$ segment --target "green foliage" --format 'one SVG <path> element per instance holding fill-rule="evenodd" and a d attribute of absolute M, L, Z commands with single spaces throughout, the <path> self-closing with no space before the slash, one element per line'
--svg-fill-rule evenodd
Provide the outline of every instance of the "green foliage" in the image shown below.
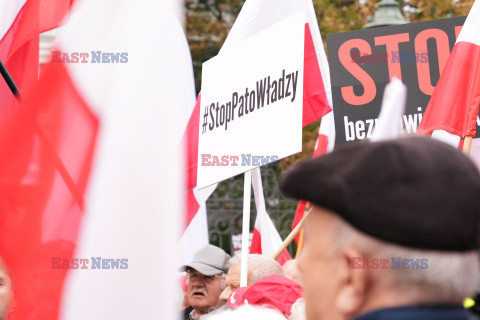
<path fill-rule="evenodd" d="M 448 18 L 467 15 L 470 9 L 473 4 L 474 0 L 463 1 L 441 0 L 411 0 L 408 2 L 409 8 L 410 7 L 406 15 L 412 22 L 422 21 L 426 21 L 436 19 Z"/>

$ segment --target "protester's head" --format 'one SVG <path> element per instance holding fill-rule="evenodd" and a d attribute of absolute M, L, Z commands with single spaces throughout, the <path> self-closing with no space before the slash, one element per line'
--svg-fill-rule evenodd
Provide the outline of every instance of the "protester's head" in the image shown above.
<path fill-rule="evenodd" d="M 13 287 L 10 275 L 7 267 L 5 263 L 1 257 L 0 260 L 0 320 L 7 319 L 13 302 Z"/>
<path fill-rule="evenodd" d="M 227 310 L 207 316 L 205 320 L 262 320 L 284 320 L 287 318 L 278 311 L 270 308 L 261 307 L 261 306 L 244 305 L 244 306 L 234 309 Z"/>
<path fill-rule="evenodd" d="M 249 286 L 261 279 L 273 274 L 283 275 L 284 273 L 282 267 L 274 259 L 258 254 L 249 254 L 248 259 L 248 267 L 247 286 Z M 230 261 L 230 266 L 226 279 L 226 287 L 220 297 L 221 300 L 226 302 L 232 292 L 240 287 L 241 265 L 241 255 L 235 255 Z"/>
<path fill-rule="evenodd" d="M 230 256 L 223 250 L 212 245 L 206 245 L 197 252 L 194 256 L 191 263 L 179 269 L 187 271 L 188 287 L 187 292 L 188 300 L 188 304 L 192 306 L 197 315 L 203 315 L 212 311 L 224 304 L 224 301 L 219 301 L 219 297 L 225 286 L 225 277 L 229 267 L 229 262 Z"/>
<path fill-rule="evenodd" d="M 480 176 L 477 169 L 469 159 L 453 148 L 428 138 L 413 137 L 384 142 L 359 144 L 340 148 L 328 155 L 305 162 L 292 169 L 281 179 L 280 186 L 283 192 L 296 198 L 307 200 L 314 204 L 304 228 L 304 248 L 299 260 L 299 266 L 303 276 L 307 315 L 307 319 L 347 319 L 375 309 L 411 305 L 458 304 L 475 289 L 479 265 L 477 251 L 480 245 Z"/>
<path fill-rule="evenodd" d="M 293 259 L 286 262 L 285 262 L 282 268 L 283 268 L 285 277 L 301 285 L 303 284 L 300 270 L 298 268 L 298 261 L 297 259 Z"/>
<path fill-rule="evenodd" d="M 279 311 L 288 318 L 291 313 L 292 306 L 303 294 L 302 288 L 295 282 L 280 275 L 271 275 L 256 282 L 251 286 L 237 289 L 231 294 L 228 300 L 228 306 L 232 308 L 237 308 L 246 304 L 266 307 L 275 309 Z"/>
<path fill-rule="evenodd" d="M 297 299 L 295 303 L 292 306 L 291 310 L 291 314 L 289 318 L 289 320 L 306 320 L 305 300 L 303 297 L 298 299 Z"/>

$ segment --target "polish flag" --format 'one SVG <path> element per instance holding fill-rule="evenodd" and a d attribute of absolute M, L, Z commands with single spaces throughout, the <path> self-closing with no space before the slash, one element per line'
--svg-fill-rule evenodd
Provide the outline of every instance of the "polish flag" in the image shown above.
<path fill-rule="evenodd" d="M 199 190 L 196 188 L 197 176 L 197 169 L 199 130 L 200 105 L 201 95 L 199 95 L 196 103 L 190 104 L 194 107 L 185 130 L 182 140 L 182 144 L 185 152 L 185 175 L 186 189 L 184 197 L 185 199 L 185 217 L 178 247 L 178 251 L 180 255 L 179 265 L 189 264 L 195 253 L 201 248 L 209 243 L 208 222 L 206 208 L 206 201 L 216 188 L 217 184 Z"/>
<path fill-rule="evenodd" d="M 231 47 L 278 22 L 302 10 L 306 12 L 304 65 L 304 76 L 303 127 L 318 120 L 324 115 L 330 112 L 332 103 L 328 62 L 325 52 L 312 1 L 308 0 L 301 1 L 295 0 L 265 0 L 263 1 L 248 1 L 244 4 L 221 49 L 219 54 Z M 183 140 L 187 147 L 186 174 L 187 183 L 186 190 L 187 217 L 185 230 L 180 241 L 181 260 L 186 263 L 190 261 L 196 251 L 208 242 L 208 230 L 206 212 L 206 201 L 217 185 L 201 190 L 196 190 L 196 180 L 198 149 L 198 129 L 200 113 L 200 96 L 199 96 L 188 125 Z"/>
<path fill-rule="evenodd" d="M 0 254 L 6 262 L 13 282 L 13 307 L 11 319 L 57 319 L 62 288 L 68 269 L 64 268 L 53 268 L 53 260 L 72 259 L 84 207 L 84 194 L 90 171 L 90 167 L 97 136 L 98 120 L 83 98 L 73 86 L 63 65 L 55 65 L 48 68 L 42 78 L 24 104 L 2 122 L 0 136 L 0 210 L 2 214 L 0 222 Z M 54 87 L 58 92 L 51 94 Z"/>
<path fill-rule="evenodd" d="M 475 1 L 465 22 L 434 91 L 418 129 L 418 133 L 430 134 L 434 131 L 439 130 L 445 131 L 459 137 L 456 141 L 457 146 L 460 137 L 471 136 L 475 136 L 475 127 L 479 110 L 480 98 L 480 35 L 479 31 L 480 21 L 480 1 Z M 448 134 L 440 134 L 443 136 L 448 136 Z"/>
<path fill-rule="evenodd" d="M 314 45 L 317 56 L 317 60 L 321 74 L 322 84 L 320 87 L 322 92 L 322 101 L 326 102 L 329 106 L 333 106 L 331 88 L 329 67 L 322 41 L 321 35 L 312 2 L 310 1 L 306 1 L 306 8 L 308 25 L 311 31 L 312 38 L 311 39 Z M 332 110 L 324 115 L 320 123 L 317 141 L 313 153 L 313 157 L 319 156 L 333 150 L 335 142 L 335 130 L 333 109 L 329 109 Z M 301 220 L 306 212 L 310 209 L 310 205 L 301 200 L 297 206 L 292 227 L 292 231 Z M 297 250 L 297 256 L 300 252 L 303 245 L 303 230 L 294 239 L 299 246 Z M 305 108 L 304 110 L 304 126 L 305 124 Z M 306 45 L 308 40 L 307 33 L 306 34 Z M 307 72 L 307 68 L 305 68 L 303 72 Z M 307 81 L 306 77 L 303 81 Z M 306 46 L 306 53 L 307 51 L 307 45 Z"/>
<path fill-rule="evenodd" d="M 279 249 L 283 242 L 276 228 L 266 210 L 265 202 L 261 178 L 261 173 L 259 167 L 252 170 L 252 182 L 254 193 L 257 214 L 250 249 L 250 254 L 262 254 L 271 257 Z M 276 260 L 282 265 L 291 258 L 289 251 L 285 250 Z"/>
<path fill-rule="evenodd" d="M 0 1 L 0 59 L 5 65 L 17 86 L 22 93 L 32 86 L 38 75 L 39 51 L 39 34 L 59 26 L 63 18 L 69 10 L 71 5 L 72 0 L 13 0 L 13 1 Z M 10 90 L 3 79 L 0 79 L 0 119 L 16 101 Z"/>
<path fill-rule="evenodd" d="M 328 62 L 325 52 L 312 1 L 308 0 L 265 0 L 263 1 L 246 1 L 233 26 L 220 52 L 229 47 L 291 16 L 297 12 L 304 10 L 306 15 L 304 60 L 303 127 L 318 120 L 331 110 L 332 101 L 329 97 L 331 93 Z"/>
<path fill-rule="evenodd" d="M 93 49 L 109 53 L 128 53 L 128 63 L 87 63 L 69 64 L 51 63 L 45 66 L 39 82 L 15 114 L 0 126 L 0 212 L 0 253 L 9 269 L 14 288 L 12 319 L 174 319 L 177 315 L 174 293 L 177 285 L 175 278 L 177 265 L 175 244 L 179 234 L 182 209 L 182 158 L 179 145 L 186 120 L 181 117 L 182 109 L 191 108 L 194 98 L 192 65 L 186 39 L 170 5 L 155 0 L 135 2 L 128 0 L 86 0 L 79 3 L 78 12 L 60 36 L 58 49 L 63 52 L 89 52 Z M 101 270 L 94 266 L 94 259 L 100 259 Z M 152 34 L 161 41 L 151 41 Z"/>

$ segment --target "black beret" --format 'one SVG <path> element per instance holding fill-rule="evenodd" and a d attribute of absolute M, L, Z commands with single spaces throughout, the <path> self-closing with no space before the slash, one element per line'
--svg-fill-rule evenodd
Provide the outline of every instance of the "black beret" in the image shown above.
<path fill-rule="evenodd" d="M 466 251 L 480 248 L 480 175 L 478 170 L 468 157 L 452 147 L 428 137 L 408 137 L 390 141 L 359 143 L 341 147 L 329 154 L 302 162 L 286 172 L 280 179 L 280 188 L 283 193 L 294 198 L 305 200 L 336 213 L 355 228 L 378 239 L 412 248 L 430 250 L 453 251 Z"/>

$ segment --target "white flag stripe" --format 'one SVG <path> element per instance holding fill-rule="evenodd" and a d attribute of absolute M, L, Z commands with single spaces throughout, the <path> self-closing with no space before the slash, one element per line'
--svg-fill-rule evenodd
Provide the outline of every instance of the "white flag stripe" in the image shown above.
<path fill-rule="evenodd" d="M 460 141 L 460 137 L 458 136 L 443 130 L 435 130 L 434 132 L 433 130 L 431 137 L 438 140 L 450 145 L 455 148 L 458 148 Z"/>
<path fill-rule="evenodd" d="M 14 1 L 0 1 L 0 40 L 3 38 L 15 20 L 18 14 L 25 4 L 27 0 L 18 0 Z"/>
<path fill-rule="evenodd" d="M 475 1 L 469 13 L 461 31 L 457 39 L 456 43 L 463 41 L 473 43 L 480 46 L 480 1 Z"/>
<path fill-rule="evenodd" d="M 401 133 L 402 117 L 405 111 L 407 88 L 398 78 L 393 78 L 391 83 L 388 83 L 385 88 L 382 102 L 381 111 L 373 133 L 371 139 L 372 142 L 391 139 L 395 139 L 399 137 Z"/>
<path fill-rule="evenodd" d="M 93 49 L 105 52 L 128 52 L 128 64 L 70 64 L 69 71 L 80 92 L 99 116 L 100 128 L 95 156 L 92 166 L 91 181 L 85 199 L 85 215 L 76 258 L 128 259 L 128 269 L 86 270 L 71 271 L 63 296 L 62 319 L 174 319 L 177 315 L 175 296 L 177 259 L 177 242 L 183 209 L 182 184 L 182 159 L 179 146 L 181 133 L 178 127 L 184 122 L 181 116 L 185 101 L 178 98 L 187 95 L 195 96 L 191 84 L 193 79 L 180 78 L 187 74 L 178 71 L 191 66 L 182 28 L 173 14 L 169 14 L 160 1 L 102 1 L 89 0 L 82 2 L 75 23 L 66 28 L 59 49 L 69 52 L 89 52 Z"/>
<path fill-rule="evenodd" d="M 179 258 L 178 266 L 189 264 L 197 251 L 204 246 L 209 243 L 209 236 L 206 201 L 218 186 L 215 184 L 200 190 L 194 189 L 194 195 L 200 207 L 195 215 L 181 236 L 178 247 L 178 251 L 180 255 Z"/>

